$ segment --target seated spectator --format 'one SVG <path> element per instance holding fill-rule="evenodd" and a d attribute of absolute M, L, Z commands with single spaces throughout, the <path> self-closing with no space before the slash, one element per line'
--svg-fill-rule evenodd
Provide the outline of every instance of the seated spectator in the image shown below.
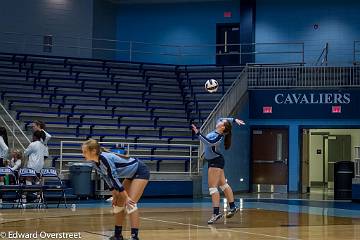
<path fill-rule="evenodd" d="M 11 158 L 8 162 L 8 167 L 10 167 L 12 171 L 18 171 L 18 169 L 20 169 L 22 162 L 22 153 L 21 151 L 17 149 L 13 149 L 11 153 Z"/>
<path fill-rule="evenodd" d="M 11 153 L 11 160 L 4 161 L 5 165 L 6 166 L 10 168 L 15 174 L 16 176 L 17 174 L 17 170 L 21 168 L 22 158 L 22 153 L 17 149 L 13 149 Z M 5 185 L 3 184 L 7 181 L 5 180 L 4 181 L 4 177 L 0 177 L 0 185 Z M 15 183 L 15 179 L 9 179 L 8 181 L 14 183 Z M 0 201 L 1 203 L 1 199 Z"/>

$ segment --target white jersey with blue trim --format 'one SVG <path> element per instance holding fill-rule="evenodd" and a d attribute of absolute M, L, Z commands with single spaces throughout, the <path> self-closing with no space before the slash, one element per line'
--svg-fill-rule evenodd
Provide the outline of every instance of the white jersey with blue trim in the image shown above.
<path fill-rule="evenodd" d="M 138 160 L 134 158 L 122 158 L 119 156 L 112 153 L 102 152 L 99 157 L 99 162 L 94 162 L 94 169 L 98 172 L 108 185 L 111 191 L 114 189 L 121 192 L 124 188 L 121 183 L 119 179 L 122 178 L 132 178 L 138 170 Z"/>
<path fill-rule="evenodd" d="M 199 132 L 198 132 L 197 136 L 198 135 L 200 140 L 204 145 L 204 157 L 206 160 L 210 160 L 220 156 L 222 156 L 222 147 L 224 139 L 224 135 L 219 133 L 214 130 L 205 136 Z M 233 118 L 222 118 L 218 119 L 217 123 L 220 121 L 225 120 L 230 121 L 228 122 L 232 123 L 236 120 Z"/>

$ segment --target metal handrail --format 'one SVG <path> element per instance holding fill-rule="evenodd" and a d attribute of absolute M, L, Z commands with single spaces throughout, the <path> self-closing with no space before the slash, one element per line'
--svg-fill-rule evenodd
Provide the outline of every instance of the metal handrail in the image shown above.
<path fill-rule="evenodd" d="M 355 166 L 355 178 L 360 179 L 360 159 L 356 159 L 354 160 Z"/>
<path fill-rule="evenodd" d="M 73 39 L 93 40 L 100 41 L 108 41 L 122 43 L 127 43 L 130 41 L 118 40 L 113 39 L 95 38 L 91 38 L 82 36 L 80 37 L 69 36 L 65 35 L 62 35 L 58 37 Z M 47 36 L 51 36 L 55 37 L 58 35 L 48 34 L 50 33 L 36 34 L 25 33 L 11 32 L 0 32 L 0 34 L 15 35 L 31 36 L 40 37 Z"/>
<path fill-rule="evenodd" d="M 199 161 L 197 161 L 197 169 L 194 173 L 192 170 L 193 157 L 197 157 L 192 155 L 192 151 L 198 147 L 198 145 L 184 144 L 175 144 L 153 143 L 142 143 L 116 142 L 99 142 L 100 144 L 115 145 L 121 144 L 127 147 L 127 154 L 134 157 L 168 157 L 189 158 L 189 172 L 172 172 L 156 171 L 152 173 L 161 173 L 159 174 L 169 173 L 188 174 L 190 177 L 194 174 L 199 174 Z M 148 154 L 138 155 L 134 155 L 130 154 L 130 146 L 134 146 L 141 149 L 141 145 L 148 146 L 152 146 L 156 147 L 157 146 L 178 147 L 189 148 L 188 155 L 154 155 Z M 63 156 L 80 156 L 83 154 L 77 153 L 64 153 L 64 147 L 68 144 L 81 144 L 85 141 L 60 141 L 60 157 L 59 170 L 60 174 L 70 171 L 63 168 L 64 162 Z M 79 162 L 79 160 L 73 160 L 67 162 Z"/>
<path fill-rule="evenodd" d="M 275 55 L 279 54 L 282 55 L 286 54 L 298 57 L 299 61 L 304 62 L 304 42 L 290 42 L 258 43 L 224 44 L 208 44 L 210 43 L 189 45 L 183 44 L 164 44 L 136 41 L 129 41 L 109 39 L 99 38 L 79 37 L 60 35 L 55 35 L 47 33 L 43 34 L 29 34 L 13 32 L 0 32 L 0 34 L 5 35 L 2 42 L 5 44 L 11 44 L 19 50 L 25 52 L 35 51 L 27 46 L 49 47 L 54 49 L 52 50 L 61 52 L 64 48 L 75 49 L 79 50 L 69 53 L 80 57 L 81 50 L 88 50 L 87 54 L 91 55 L 95 51 L 100 51 L 106 53 L 121 54 L 130 61 L 134 61 L 136 56 L 143 55 L 165 55 L 173 57 L 205 57 L 213 58 L 214 56 L 227 54 L 231 55 L 238 54 L 239 56 L 250 55 Z M 224 46 L 238 46 L 239 51 L 228 53 L 216 53 L 213 49 Z M 44 36 L 52 36 L 53 40 L 52 44 L 43 44 L 40 38 Z M 264 46 L 262 50 L 255 51 L 255 47 L 260 47 Z M 100 46 L 107 43 L 112 44 L 107 46 Z M 272 46 L 277 46 L 276 50 L 270 48 Z M 123 46 L 119 49 L 112 46 Z M 154 49 L 159 49 L 160 52 L 154 51 Z M 286 46 L 283 49 L 278 46 Z M 163 48 L 171 48 L 164 51 Z M 98 41 L 102 41 L 102 43 L 96 43 Z M 91 46 L 95 43 L 96 47 Z M 16 37 L 11 37 L 12 34 Z M 50 55 L 51 53 L 46 53 Z"/>
<path fill-rule="evenodd" d="M 206 119 L 200 129 L 200 132 L 205 133 L 205 134 L 215 129 L 216 124 L 216 120 L 221 117 L 226 117 L 230 115 L 241 99 L 247 91 L 247 66 L 243 70 L 225 93 Z M 199 161 L 200 163 L 201 156 L 204 150 L 204 146 L 201 141 L 198 153 Z"/>
<path fill-rule="evenodd" d="M 360 146 L 355 146 L 354 149 L 355 150 L 354 154 L 355 158 L 354 157 L 355 169 L 355 178 L 360 179 Z"/>
<path fill-rule="evenodd" d="M 317 66 L 318 66 L 320 62 L 320 66 L 324 66 L 323 65 L 327 66 L 328 62 L 328 55 L 329 49 L 329 45 L 330 44 L 326 43 L 320 55 L 314 65 Z"/>
<path fill-rule="evenodd" d="M 80 49 L 95 50 L 111 51 L 118 52 L 128 52 L 128 50 L 122 50 L 110 48 L 107 48 L 87 47 L 72 45 L 53 44 L 42 44 L 28 43 L 25 45 L 30 46 L 39 46 L 43 47 L 44 46 L 49 47 L 53 47 L 70 48 Z M 11 44 L 15 44 L 18 42 L 14 42 L 0 41 L 0 43 Z"/>
<path fill-rule="evenodd" d="M 252 66 L 248 65 L 248 87 L 253 88 L 294 87 L 298 88 L 317 87 L 360 87 L 360 66 L 341 67 L 323 66 L 296 66 L 292 65 L 286 66 L 281 65 L 277 66 L 274 65 L 270 66 Z"/>
<path fill-rule="evenodd" d="M 5 119 L 1 116 L 0 117 L 0 118 L 5 126 L 12 135 L 16 140 L 19 144 L 21 146 L 22 150 L 25 150 L 26 149 L 19 139 L 18 138 L 15 133 L 11 127 L 11 126 L 8 125 Z"/>
<path fill-rule="evenodd" d="M 0 102 L 0 106 L 2 110 L 6 115 L 8 118 L 13 124 L 13 125 L 21 134 L 21 135 L 28 141 L 26 142 L 30 144 L 31 142 L 28 138 L 27 136 L 20 127 L 10 114 L 2 104 Z M 4 124 L 8 129 L 9 131 L 19 144 L 24 151 L 26 149 L 24 145 L 22 143 L 18 137 L 15 133 L 15 129 L 12 129 L 7 122 L 1 115 L 0 117 Z"/>
<path fill-rule="evenodd" d="M 131 42 L 137 44 L 155 45 L 160 46 L 181 47 L 192 47 L 213 46 L 222 46 L 241 45 L 245 46 L 254 45 L 302 45 L 305 43 L 303 42 L 273 42 L 275 43 L 269 42 L 248 43 L 236 44 L 204 44 L 194 45 L 172 44 L 161 44 L 153 42 L 134 41 L 126 40 L 107 39 L 105 38 L 93 38 L 81 36 L 77 37 L 64 35 L 55 35 L 47 33 L 37 34 L 24 33 L 14 32 L 0 32 L 0 34 L 16 35 L 29 36 L 34 36 L 38 37 L 49 36 L 74 39 L 90 40 L 105 41 L 121 43 L 127 43 Z"/>

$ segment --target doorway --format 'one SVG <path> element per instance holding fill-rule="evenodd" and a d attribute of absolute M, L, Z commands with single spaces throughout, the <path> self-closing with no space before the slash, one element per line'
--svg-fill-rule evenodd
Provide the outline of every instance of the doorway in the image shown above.
<path fill-rule="evenodd" d="M 253 192 L 277 192 L 282 193 L 287 192 L 288 178 L 288 129 L 284 128 L 258 128 L 252 130 L 252 135 L 251 152 L 252 156 L 251 161 L 252 169 L 251 173 L 252 177 L 252 188 Z"/>
<path fill-rule="evenodd" d="M 302 132 L 301 167 L 302 192 L 305 193 L 315 190 L 324 191 L 332 191 L 334 186 L 334 164 L 339 161 L 347 160 L 349 161 L 353 159 L 352 152 L 353 145 L 360 144 L 360 138 L 358 137 L 360 133 L 360 129 L 303 129 Z"/>

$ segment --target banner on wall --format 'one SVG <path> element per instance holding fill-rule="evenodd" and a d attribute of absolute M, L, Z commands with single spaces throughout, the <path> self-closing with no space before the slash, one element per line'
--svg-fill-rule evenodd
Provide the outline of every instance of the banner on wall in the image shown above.
<path fill-rule="evenodd" d="M 309 119 L 313 118 L 320 119 L 324 119 L 328 118 L 333 119 L 351 119 L 360 118 L 360 90 L 278 90 L 249 90 L 250 102 L 250 118 L 259 119 L 257 118 L 280 119 Z"/>

